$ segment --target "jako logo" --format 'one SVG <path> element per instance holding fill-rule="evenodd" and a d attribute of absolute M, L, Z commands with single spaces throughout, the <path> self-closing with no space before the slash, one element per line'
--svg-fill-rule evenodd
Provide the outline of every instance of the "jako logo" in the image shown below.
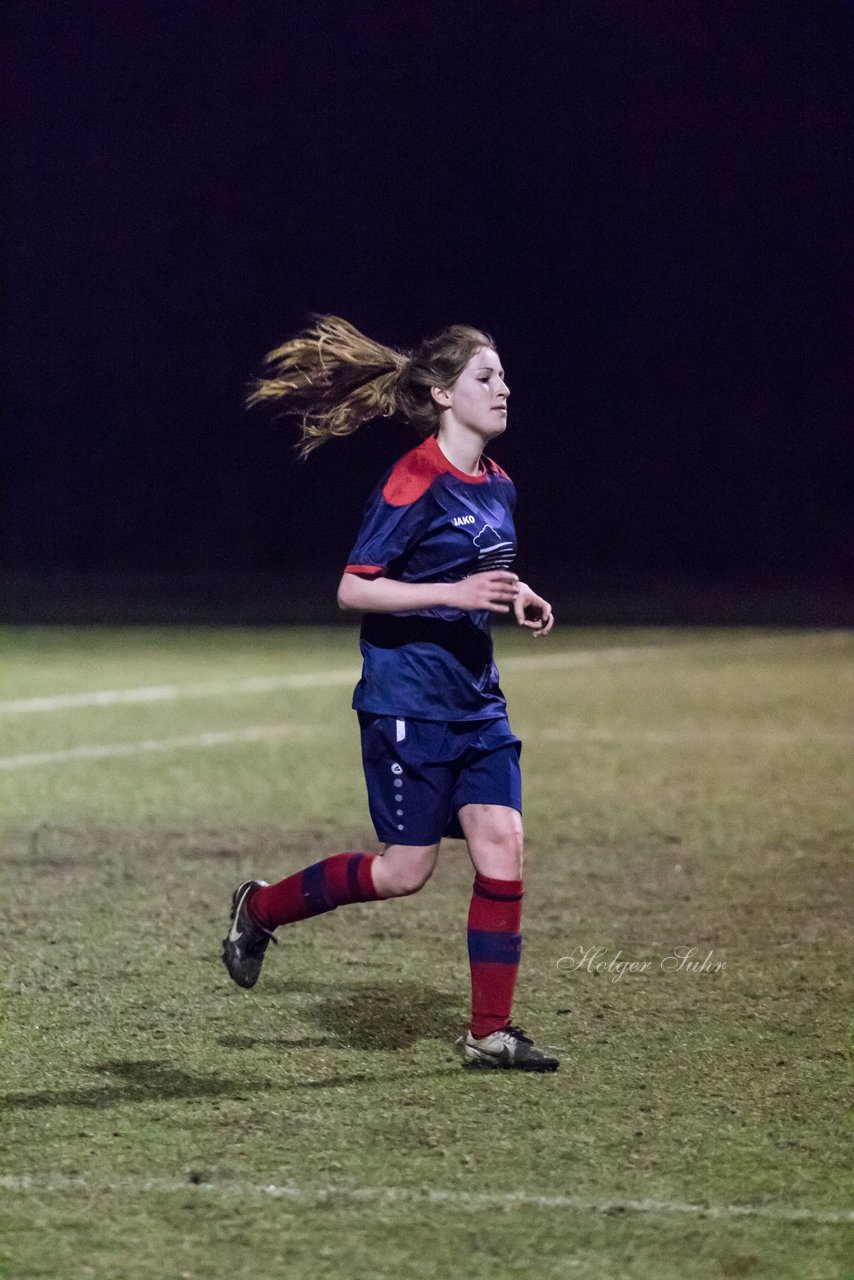
<path fill-rule="evenodd" d="M 471 525 L 475 523 L 475 517 L 472 515 L 465 515 L 452 518 L 452 524 L 456 527 L 467 525 Z"/>

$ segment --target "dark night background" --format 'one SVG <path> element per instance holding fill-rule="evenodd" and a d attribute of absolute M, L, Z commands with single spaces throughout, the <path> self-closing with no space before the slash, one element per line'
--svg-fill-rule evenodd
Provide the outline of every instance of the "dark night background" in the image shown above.
<path fill-rule="evenodd" d="M 512 390 L 509 432 L 490 451 L 518 483 L 522 574 L 554 601 L 588 601 L 590 616 L 638 617 L 637 600 L 682 600 L 660 616 L 702 616 L 839 620 L 854 559 L 846 477 L 846 172 L 850 118 L 845 83 L 851 12 L 844 4 L 597 0 L 521 4 L 239 3 L 222 0 L 139 0 L 131 5 L 30 0 L 7 15 L 7 326 L 2 563 L 6 618 L 185 616 L 190 598 L 217 616 L 288 618 L 315 592 L 328 608 L 366 497 L 382 471 L 417 439 L 405 425 L 384 421 L 297 464 L 294 426 L 241 410 L 244 387 L 266 350 L 304 325 L 311 311 L 334 311 L 385 343 L 405 348 L 454 321 L 470 322 L 494 334 Z"/>

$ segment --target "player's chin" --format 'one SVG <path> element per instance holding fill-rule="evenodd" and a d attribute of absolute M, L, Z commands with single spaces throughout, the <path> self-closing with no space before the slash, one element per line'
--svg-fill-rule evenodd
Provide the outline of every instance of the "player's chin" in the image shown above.
<path fill-rule="evenodd" d="M 481 428 L 484 438 L 488 441 L 498 437 L 506 431 L 507 421 L 507 415 L 494 410 L 490 410 L 486 421 Z"/>

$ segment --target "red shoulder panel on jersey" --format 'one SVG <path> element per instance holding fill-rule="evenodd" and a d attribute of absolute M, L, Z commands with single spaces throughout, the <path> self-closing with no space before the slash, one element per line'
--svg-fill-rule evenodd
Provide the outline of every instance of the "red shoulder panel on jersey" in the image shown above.
<path fill-rule="evenodd" d="M 383 489 L 383 497 L 390 505 L 397 506 L 410 505 L 424 494 L 440 471 L 431 450 L 424 446 L 430 446 L 432 437 L 401 457 L 393 469 Z"/>
<path fill-rule="evenodd" d="M 370 578 L 375 578 L 384 575 L 386 571 L 384 567 L 373 565 L 349 564 L 345 567 L 344 572 L 355 574 L 355 575 Z"/>
<path fill-rule="evenodd" d="M 509 480 L 510 478 L 507 474 L 494 460 L 483 455 L 483 460 L 494 474 Z"/>

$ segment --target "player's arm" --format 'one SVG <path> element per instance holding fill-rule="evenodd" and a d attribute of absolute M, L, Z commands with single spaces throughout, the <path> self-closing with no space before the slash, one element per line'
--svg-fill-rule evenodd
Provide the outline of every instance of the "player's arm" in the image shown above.
<path fill-rule="evenodd" d="M 518 624 L 530 628 L 535 637 L 547 635 L 553 627 L 554 617 L 551 606 L 546 600 L 535 593 L 526 583 L 518 582 L 518 591 L 513 604 L 514 614 Z"/>
<path fill-rule="evenodd" d="M 456 583 L 409 583 L 382 576 L 368 577 L 352 571 L 345 571 L 339 585 L 337 598 L 340 609 L 364 612 L 390 613 L 440 606 L 448 606 L 467 611 L 485 610 L 497 613 L 508 613 L 516 600 L 519 587 L 518 576 L 508 571 L 499 570 L 472 575 Z"/>

